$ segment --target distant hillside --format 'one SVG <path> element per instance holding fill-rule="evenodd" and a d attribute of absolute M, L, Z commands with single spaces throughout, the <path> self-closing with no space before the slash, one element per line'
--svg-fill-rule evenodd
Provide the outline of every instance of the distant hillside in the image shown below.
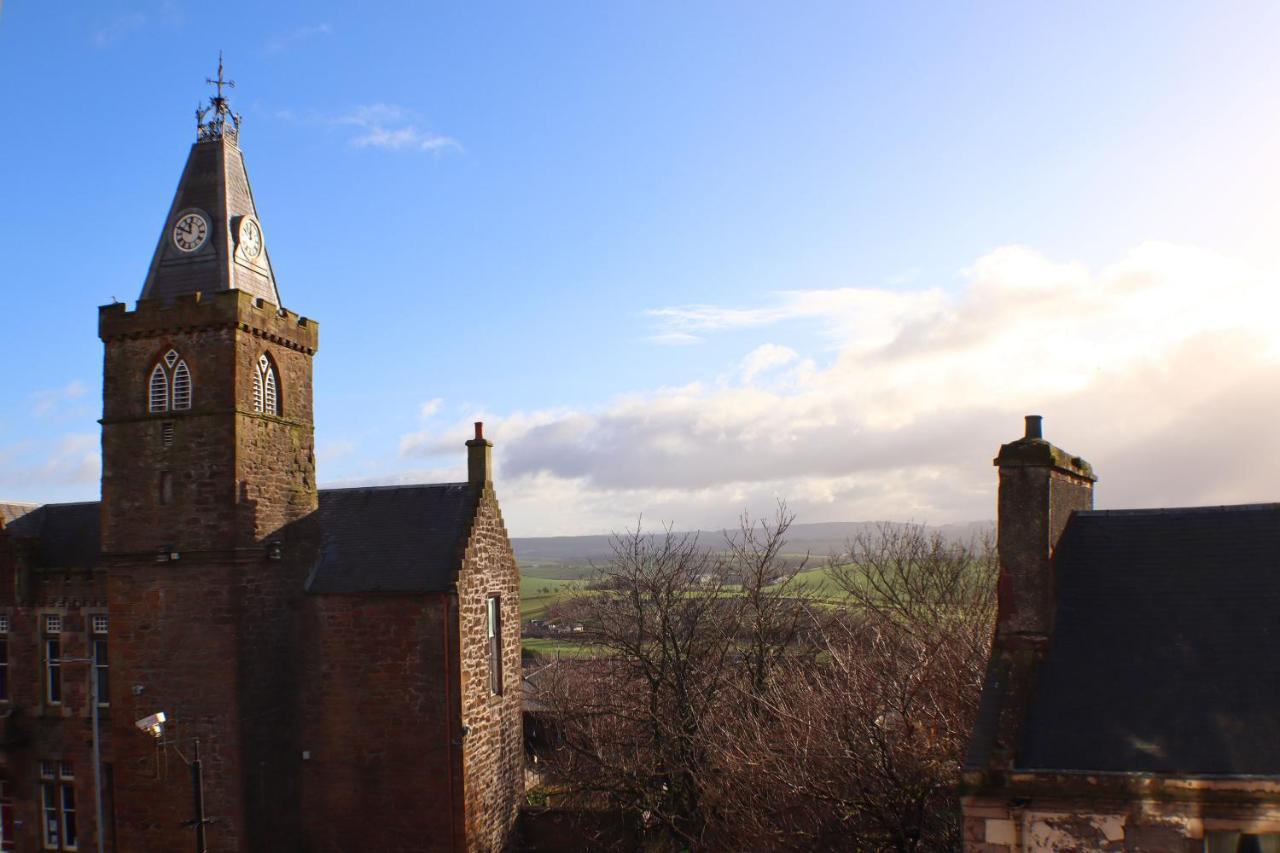
<path fill-rule="evenodd" d="M 607 563 L 612 556 L 611 537 L 606 535 L 514 538 L 512 542 L 517 559 L 526 574 L 550 578 L 579 578 L 583 576 L 582 567 Z M 875 530 L 879 522 L 830 522 L 826 523 L 794 524 L 789 531 L 785 550 L 786 554 L 803 554 L 807 552 L 817 560 L 844 549 L 846 542 L 860 533 Z M 950 541 L 968 542 L 994 531 L 994 522 L 984 521 L 931 527 Z M 709 550 L 722 549 L 725 539 L 723 530 L 709 531 L 697 531 L 699 543 Z"/>

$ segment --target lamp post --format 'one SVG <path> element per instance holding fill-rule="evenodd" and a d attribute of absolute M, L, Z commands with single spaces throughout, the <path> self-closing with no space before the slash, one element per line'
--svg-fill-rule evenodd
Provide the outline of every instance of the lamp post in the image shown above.
<path fill-rule="evenodd" d="M 104 831 L 101 788 L 101 766 L 100 729 L 97 661 L 94 656 L 86 657 L 61 657 L 55 660 L 59 663 L 89 663 L 90 697 L 92 737 L 94 794 L 95 806 L 95 831 L 98 853 L 104 853 Z"/>

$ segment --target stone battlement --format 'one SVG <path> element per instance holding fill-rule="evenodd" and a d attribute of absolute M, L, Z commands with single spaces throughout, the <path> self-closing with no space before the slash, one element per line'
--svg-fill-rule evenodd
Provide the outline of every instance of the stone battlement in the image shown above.
<path fill-rule="evenodd" d="M 209 293 L 196 293 L 179 296 L 168 302 L 155 299 L 140 299 L 132 312 L 124 302 L 101 306 L 99 310 L 99 338 L 104 341 L 121 338 L 137 338 L 163 336 L 181 330 L 224 328 L 240 328 L 267 339 L 313 355 L 318 349 L 319 324 L 313 320 L 282 308 L 242 290 L 228 290 Z"/>

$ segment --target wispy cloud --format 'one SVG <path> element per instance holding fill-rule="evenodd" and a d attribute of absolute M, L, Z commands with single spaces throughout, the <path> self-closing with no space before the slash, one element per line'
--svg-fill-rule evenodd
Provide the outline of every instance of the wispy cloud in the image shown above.
<path fill-rule="evenodd" d="M 34 417 L 41 418 L 55 414 L 63 404 L 83 397 L 88 389 L 78 380 L 74 380 L 61 388 L 37 391 L 30 395 L 31 413 Z"/>
<path fill-rule="evenodd" d="M 318 23 L 299 27 L 288 33 L 269 39 L 263 49 L 268 53 L 277 53 L 282 52 L 303 42 L 322 36 L 326 36 L 332 34 L 332 27 L 327 23 Z"/>
<path fill-rule="evenodd" d="M 356 128 L 356 134 L 348 143 L 357 148 L 376 148 L 395 151 L 411 150 L 440 153 L 448 149 L 462 150 L 461 144 L 454 138 L 424 129 L 411 111 L 394 104 L 376 103 L 357 107 L 349 113 L 333 120 L 334 124 Z"/>
<path fill-rule="evenodd" d="M 95 29 L 91 34 L 91 42 L 100 49 L 120 40 L 132 32 L 142 28 L 147 22 L 147 15 L 140 11 L 133 11 L 115 15 L 104 24 Z"/>
<path fill-rule="evenodd" d="M 87 486 L 99 481 L 101 468 L 99 435 L 93 433 L 77 433 L 64 435 L 54 440 L 28 443 L 0 448 L 0 487 L 18 492 L 19 496 L 34 500 L 48 499 L 47 490 L 53 487 Z M 33 488 L 40 490 L 39 494 L 31 493 Z"/>

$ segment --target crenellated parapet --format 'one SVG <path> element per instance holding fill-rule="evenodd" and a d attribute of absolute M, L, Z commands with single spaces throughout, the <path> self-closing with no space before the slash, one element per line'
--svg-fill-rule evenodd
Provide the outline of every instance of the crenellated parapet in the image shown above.
<path fill-rule="evenodd" d="M 124 302 L 101 306 L 99 310 L 99 338 L 105 342 L 122 339 L 161 338 L 207 330 L 238 329 L 285 347 L 313 356 L 318 350 L 319 323 L 313 320 L 282 308 L 242 290 L 228 290 L 209 293 L 195 293 L 179 296 L 168 302 L 157 299 L 140 299 L 132 312 Z"/>

